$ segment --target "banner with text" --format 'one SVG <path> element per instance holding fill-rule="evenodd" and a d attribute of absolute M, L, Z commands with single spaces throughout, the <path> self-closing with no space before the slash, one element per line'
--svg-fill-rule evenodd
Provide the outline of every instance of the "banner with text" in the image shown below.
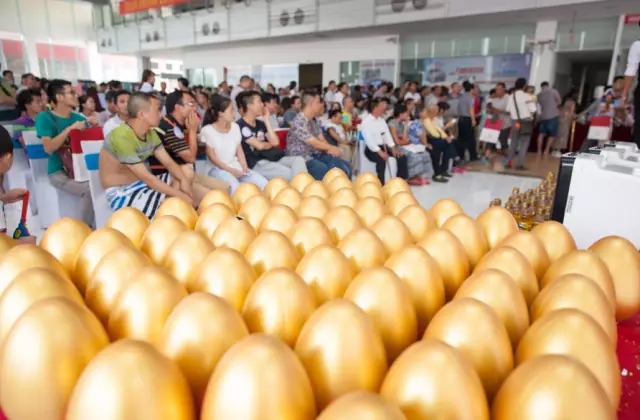
<path fill-rule="evenodd" d="M 166 7 L 187 3 L 192 0 L 121 0 L 119 4 L 119 14 L 123 15 L 141 12 L 159 8 Z"/>

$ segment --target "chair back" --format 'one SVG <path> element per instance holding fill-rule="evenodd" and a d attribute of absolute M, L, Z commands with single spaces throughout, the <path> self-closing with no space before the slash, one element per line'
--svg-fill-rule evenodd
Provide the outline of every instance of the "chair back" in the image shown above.
<path fill-rule="evenodd" d="M 99 154 L 104 142 L 103 140 L 87 140 L 81 142 L 81 146 L 84 163 L 87 173 L 91 194 L 95 216 L 96 228 L 104 227 L 106 222 L 113 212 L 107 202 L 105 195 L 105 191 L 101 184 L 99 172 Z"/>
<path fill-rule="evenodd" d="M 74 179 L 79 182 L 85 182 L 89 180 L 89 175 L 83 155 L 82 146 L 82 142 L 93 141 L 98 141 L 103 142 L 104 138 L 102 127 L 96 126 L 98 127 L 92 127 L 82 130 L 72 130 L 69 135 L 70 145 L 74 171 Z"/>

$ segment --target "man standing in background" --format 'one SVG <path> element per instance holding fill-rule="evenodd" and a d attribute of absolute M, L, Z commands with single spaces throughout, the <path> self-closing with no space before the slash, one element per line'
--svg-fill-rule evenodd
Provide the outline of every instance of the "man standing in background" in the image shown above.
<path fill-rule="evenodd" d="M 243 75 L 240 79 L 239 84 L 234 86 L 230 94 L 229 98 L 231 99 L 234 110 L 235 118 L 240 119 L 241 117 L 236 99 L 240 93 L 249 90 L 252 83 L 252 79 L 247 75 Z"/>
<path fill-rule="evenodd" d="M 627 67 L 625 73 L 624 87 L 622 97 L 622 102 L 621 106 L 624 107 L 630 90 L 634 80 L 637 75 L 637 85 L 634 94 L 634 141 L 640 148 L 640 39 L 633 42 L 629 50 Z"/>
<path fill-rule="evenodd" d="M 561 104 L 561 99 L 560 95 L 556 89 L 550 86 L 548 82 L 541 83 L 541 91 L 537 96 L 537 100 L 541 110 L 540 116 L 539 133 L 537 144 L 537 154 L 542 156 L 544 141 L 544 137 L 547 136 L 547 144 L 544 150 L 544 155 L 549 155 L 552 146 L 558 134 L 559 122 L 559 108 Z"/>

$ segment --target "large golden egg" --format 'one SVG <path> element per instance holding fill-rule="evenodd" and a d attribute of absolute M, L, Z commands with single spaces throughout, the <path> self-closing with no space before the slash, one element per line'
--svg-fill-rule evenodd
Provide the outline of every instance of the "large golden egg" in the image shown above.
<path fill-rule="evenodd" d="M 301 193 L 304 191 L 307 186 L 311 184 L 315 181 L 312 175 L 307 172 L 300 172 L 294 176 L 289 184 L 290 187 Z"/>
<path fill-rule="evenodd" d="M 3 255 L 9 250 L 13 247 L 17 245 L 17 242 L 10 237 L 6 235 L 0 235 L 0 256 Z M 72 260 L 73 261 L 75 261 L 75 255 L 74 253 Z"/>
<path fill-rule="evenodd" d="M 551 312 L 561 309 L 573 308 L 581 311 L 591 316 L 600 326 L 610 338 L 611 344 L 615 347 L 617 340 L 617 325 L 610 304 L 601 288 L 589 278 L 580 274 L 566 274 L 557 278 L 541 291 L 531 306 L 530 311 L 532 322 Z"/>
<path fill-rule="evenodd" d="M 253 334 L 234 344 L 220 360 L 207 386 L 202 411 L 201 420 L 233 419 L 270 420 L 314 420 L 317 413 L 312 388 L 304 369 L 292 350 L 278 339 L 262 334 Z"/>
<path fill-rule="evenodd" d="M 86 289 L 85 296 L 85 300 L 87 305 L 96 315 L 101 322 L 106 325 L 110 313 L 120 292 L 134 279 L 134 274 L 141 268 L 148 265 L 151 265 L 151 261 L 146 256 L 136 249 L 132 247 L 120 247 L 114 249 L 104 256 L 95 269 Z"/>
<path fill-rule="evenodd" d="M 597 378 L 608 397 L 613 407 L 617 409 L 620 401 L 621 385 L 620 371 L 617 356 L 608 336 L 592 317 L 576 309 L 560 309 L 545 315 L 532 324 L 523 337 L 515 354 L 517 365 L 542 355 L 557 354 L 568 356 L 574 358 L 585 365 Z"/>
<path fill-rule="evenodd" d="M 579 420 L 589 419 L 616 420 L 616 411 L 611 405 L 604 391 L 592 373 L 581 363 L 570 357 L 555 355 L 549 355 L 535 358 L 517 367 L 505 382 L 493 401 L 492 410 L 492 420 L 529 420 L 556 419 Z"/>
<path fill-rule="evenodd" d="M 581 274 L 587 277 L 596 283 L 603 291 L 611 305 L 612 311 L 615 311 L 616 303 L 616 295 L 612 277 L 607 267 L 597 254 L 590 251 L 582 250 L 575 250 L 566 254 L 553 262 L 545 274 L 540 283 L 540 287 L 544 288 L 557 278 L 565 274 Z"/>
<path fill-rule="evenodd" d="M 293 271 L 287 268 L 276 268 L 265 273 L 255 282 L 246 298 L 242 312 L 243 317 L 250 332 L 255 333 L 264 333 L 276 337 L 288 345 L 293 347 L 304 324 L 317 307 L 315 296 L 307 284 Z"/>
<path fill-rule="evenodd" d="M 155 217 L 147 229 L 143 237 L 140 249 L 143 252 L 157 265 L 161 264 L 170 246 L 180 234 L 188 230 L 187 226 L 179 219 L 174 216 L 164 216 L 160 217 Z M 205 230 L 200 229 L 201 232 L 206 232 L 207 227 Z"/>
<path fill-rule="evenodd" d="M 362 172 L 356 179 L 353 184 L 354 184 L 355 189 L 362 185 L 368 183 L 372 183 L 376 185 L 380 188 L 382 187 L 382 184 L 378 177 L 376 173 L 372 172 Z"/>
<path fill-rule="evenodd" d="M 39 301 L 29 308 L 18 320 L 5 338 L 0 356 L 0 404 L 6 416 L 11 419 L 57 420 L 65 418 L 65 410 L 71 394 L 78 379 L 88 363 L 104 347 L 108 344 L 108 337 L 99 322 L 89 310 L 64 297 L 56 297 Z M 98 418 L 94 415 L 85 418 Z"/>
<path fill-rule="evenodd" d="M 359 228 L 350 233 L 338 244 L 338 248 L 349 260 L 356 271 L 359 272 L 372 267 L 383 265 L 386 259 L 386 252 L 382 242 L 371 230 L 364 228 Z"/>
<path fill-rule="evenodd" d="M 355 192 L 359 199 L 363 199 L 367 197 L 371 197 L 376 198 L 383 202 L 384 202 L 384 195 L 382 192 L 382 188 L 379 184 L 367 182 L 359 185 L 355 188 Z"/>
<path fill-rule="evenodd" d="M 252 183 L 248 182 L 244 182 L 239 185 L 232 195 L 232 200 L 236 209 L 240 209 L 244 203 L 254 196 L 258 195 L 262 195 L 262 191 L 259 187 Z"/>
<path fill-rule="evenodd" d="M 327 227 L 331 232 L 334 243 L 338 243 L 354 230 L 362 227 L 362 223 L 354 210 L 348 207 L 342 206 L 332 208 L 325 218 L 324 221 Z"/>
<path fill-rule="evenodd" d="M 312 384 L 318 409 L 321 410 L 334 400 L 345 394 L 359 390 L 377 392 L 387 371 L 387 363 L 384 345 L 379 332 L 370 317 L 353 302 L 343 299 L 336 299 L 322 305 L 309 319 L 302 329 L 295 347 L 295 351 L 304 366 Z"/>
<path fill-rule="evenodd" d="M 489 251 L 489 247 L 481 227 L 475 220 L 465 214 L 461 213 L 450 217 L 441 227 L 452 232 L 458 239 L 462 245 L 470 261 L 471 269 L 473 269 L 483 256 Z"/>
<path fill-rule="evenodd" d="M 341 188 L 333 193 L 329 199 L 328 202 L 330 208 L 334 208 L 340 206 L 344 206 L 354 208 L 358 202 L 358 198 L 356 194 L 353 189 L 349 188 Z"/>
<path fill-rule="evenodd" d="M 419 205 L 412 205 L 405 208 L 398 214 L 398 218 L 402 221 L 409 230 L 413 238 L 414 242 L 419 242 L 429 230 L 435 228 L 435 222 L 426 210 Z"/>
<path fill-rule="evenodd" d="M 477 217 L 476 221 L 480 224 L 490 249 L 492 249 L 496 247 L 509 236 L 519 231 L 518 225 L 511 213 L 504 208 L 499 206 L 491 206 Z"/>
<path fill-rule="evenodd" d="M 302 257 L 315 248 L 321 245 L 333 245 L 333 240 L 330 231 L 320 219 L 313 217 L 301 217 L 291 231 L 289 236 L 298 253 Z"/>
<path fill-rule="evenodd" d="M 500 246 L 487 254 L 477 265 L 473 273 L 478 272 L 488 269 L 496 269 L 504 272 L 514 280 L 521 290 L 528 305 L 531 305 L 539 291 L 538 282 L 532 267 L 526 259 L 520 252 L 513 248 L 508 246 Z"/>
<path fill-rule="evenodd" d="M 288 205 L 276 204 L 274 201 L 274 204 L 264 217 L 258 230 L 259 233 L 263 233 L 269 231 L 279 232 L 288 236 L 298 220 L 296 213 Z"/>
<path fill-rule="evenodd" d="M 351 182 L 348 178 L 345 172 L 338 168 L 332 168 L 327 172 L 323 178 L 322 182 L 326 184 L 329 184 L 337 178 L 341 178 L 347 180 L 350 184 Z"/>
<path fill-rule="evenodd" d="M 108 318 L 107 331 L 113 342 L 119 339 L 128 338 L 142 340 L 154 344 L 158 344 L 163 327 L 172 310 L 187 295 L 185 287 L 161 268 L 156 266 L 146 266 L 133 273 L 128 282 L 123 288 L 115 300 Z"/>
<path fill-rule="evenodd" d="M 399 215 L 399 213 L 407 207 L 413 205 L 418 205 L 417 201 L 411 192 L 399 192 L 391 197 L 386 203 L 386 207 L 389 213 L 395 216 Z"/>
<path fill-rule="evenodd" d="M 272 201 L 272 205 L 283 205 L 288 207 L 295 212 L 297 211 L 300 205 L 302 200 L 302 196 L 300 192 L 294 188 L 290 187 L 282 190 Z"/>
<path fill-rule="evenodd" d="M 339 176 L 335 177 L 328 183 L 323 181 L 323 183 L 327 185 L 327 189 L 328 189 L 330 193 L 334 193 L 340 189 L 345 188 L 353 189 L 353 186 L 350 180 L 346 176 Z"/>
<path fill-rule="evenodd" d="M 0 297 L 12 281 L 21 273 L 31 268 L 46 268 L 50 269 L 62 277 L 70 281 L 69 275 L 62 265 L 50 254 L 39 247 L 28 244 L 16 245 L 4 254 L 0 256 Z"/>
<path fill-rule="evenodd" d="M 390 255 L 399 250 L 400 250 L 413 243 L 413 239 L 408 229 L 402 221 L 395 216 L 389 215 L 384 215 L 371 229 L 382 242 L 387 253 L 387 255 Z"/>
<path fill-rule="evenodd" d="M 353 302 L 369 315 L 380 332 L 385 348 L 387 359 L 390 364 L 410 345 L 417 340 L 417 320 L 409 288 L 392 270 L 386 267 L 374 267 L 363 271 L 355 277 L 345 292 L 344 298 Z"/>
<path fill-rule="evenodd" d="M 515 348 L 530 324 L 528 307 L 521 290 L 512 278 L 502 271 L 494 269 L 485 269 L 471 275 L 462 285 L 453 299 L 472 298 L 480 301 L 491 307 L 506 327 L 513 348 Z"/>
<path fill-rule="evenodd" d="M 274 231 L 266 231 L 258 236 L 248 249 L 245 255 L 246 259 L 252 266 L 257 274 L 260 275 L 272 269 L 279 268 L 290 268 L 294 271 L 299 261 L 299 256 L 294 246 L 291 242 L 284 234 Z"/>
<path fill-rule="evenodd" d="M 319 305 L 329 300 L 341 298 L 355 275 L 355 270 L 349 261 L 340 250 L 330 245 L 320 245 L 307 253 L 302 259 L 295 270 L 309 286 L 314 294 Z"/>
<path fill-rule="evenodd" d="M 256 232 L 249 222 L 233 217 L 222 222 L 211 238 L 211 241 L 214 247 L 218 248 L 223 247 L 234 249 L 241 253 L 244 253 L 257 236 Z M 264 198 L 263 196 L 257 196 L 256 197 Z"/>
<path fill-rule="evenodd" d="M 403 192 L 407 192 L 411 193 L 411 189 L 407 182 L 403 178 L 396 177 L 387 181 L 382 188 L 383 195 L 385 200 L 385 202 L 389 201 L 391 197 L 398 193 Z"/>
<path fill-rule="evenodd" d="M 561 257 L 577 248 L 575 241 L 570 233 L 562 224 L 555 221 L 548 221 L 534 227 L 531 232 L 540 239 L 547 252 L 550 262 L 553 263 Z"/>
<path fill-rule="evenodd" d="M 241 311 L 247 294 L 257 277 L 256 273 L 245 257 L 237 251 L 229 248 L 218 248 L 207 256 L 194 273 L 187 286 L 189 292 L 204 292 L 221 297 L 230 303 L 237 311 Z"/>
<path fill-rule="evenodd" d="M 500 246 L 509 246 L 521 252 L 522 255 L 528 260 L 534 271 L 538 279 L 542 279 L 550 264 L 550 260 L 546 251 L 542 243 L 538 237 L 530 232 L 524 231 L 518 231 L 507 237 L 504 241 L 500 243 Z"/>
<path fill-rule="evenodd" d="M 82 297 L 72 283 L 58 274 L 47 268 L 38 267 L 25 270 L 17 275 L 0 296 L 0 348 L 10 329 L 19 317 L 31 307 L 35 303 L 47 298 L 56 297 L 65 297 L 81 305 L 84 304 Z"/>
<path fill-rule="evenodd" d="M 198 209 L 198 214 L 205 210 L 210 206 L 217 203 L 225 205 L 234 212 L 236 209 L 235 204 L 230 196 L 227 191 L 220 190 L 216 189 L 212 189 L 203 197 L 199 204 Z"/>
<path fill-rule="evenodd" d="M 404 413 L 407 420 L 445 419 L 468 420 L 489 420 L 489 408 L 483 387 L 478 375 L 471 364 L 459 351 L 440 341 L 426 339 L 412 345 L 401 355 L 391 367 L 383 383 L 380 393 L 381 397 L 399 407 Z"/>
<path fill-rule="evenodd" d="M 186 287 L 190 279 L 194 272 L 202 262 L 215 248 L 211 241 L 202 233 L 194 231 L 185 231 L 179 235 L 167 251 L 162 264 L 173 277 Z"/>
<path fill-rule="evenodd" d="M 214 203 L 201 212 L 195 227 L 195 230 L 201 232 L 209 238 L 212 238 L 215 232 L 224 221 L 235 218 L 234 212 L 226 205 L 219 203 Z M 169 237 L 178 237 L 176 235 L 187 229 L 185 224 L 185 229 L 182 230 L 178 229 Z M 162 219 L 156 218 L 151 225 L 152 226 Z"/>
<path fill-rule="evenodd" d="M 185 223 L 189 230 L 194 228 L 198 219 L 198 215 L 193 206 L 184 200 L 177 197 L 167 197 L 162 203 L 156 212 L 155 217 L 170 215 L 176 217 Z"/>
<path fill-rule="evenodd" d="M 328 191 L 327 186 L 320 181 L 313 181 L 305 187 L 302 193 L 302 197 L 304 198 L 312 196 L 316 196 L 324 200 L 328 200 L 330 196 L 329 189 Z"/>
<path fill-rule="evenodd" d="M 490 401 L 514 367 L 512 346 L 506 328 L 493 309 L 481 301 L 470 298 L 462 298 L 453 300 L 442 308 L 433 318 L 424 335 L 425 340 L 429 338 L 439 340 L 459 350 L 472 363 L 482 382 Z"/>
<path fill-rule="evenodd" d="M 410 245 L 393 254 L 386 262 L 385 266 L 393 270 L 396 274 L 408 287 L 417 318 L 418 326 L 418 335 L 422 336 L 428 324 L 434 315 L 445 304 L 445 290 L 444 285 L 437 262 L 421 247 L 414 245 Z"/>
<path fill-rule="evenodd" d="M 470 266 L 468 257 L 460 241 L 448 230 L 438 228 L 429 231 L 417 245 L 424 249 L 438 264 L 440 274 L 444 283 L 446 299 L 451 300 L 462 283 L 469 276 L 470 270 Z"/>
<path fill-rule="evenodd" d="M 436 227 L 442 227 L 447 220 L 452 217 L 459 214 L 464 214 L 462 207 L 455 201 L 451 199 L 439 199 L 429 210 L 429 214 L 433 219 L 435 223 Z"/>
<path fill-rule="evenodd" d="M 151 344 L 135 340 L 121 340 L 112 344 L 95 357 L 83 372 L 71 397 L 65 420 L 111 420 L 116 419 L 193 420 L 195 415 L 191 394 L 186 380 L 175 363 L 161 353 Z"/>
<path fill-rule="evenodd" d="M 614 285 L 616 297 L 616 319 L 621 320 L 629 318 L 640 312 L 640 254 L 633 244 L 627 239 L 617 236 L 609 236 L 599 240 L 588 249 L 598 255 L 607 267 L 612 277 Z"/>
<path fill-rule="evenodd" d="M 141 246 L 143 236 L 150 222 L 146 215 L 136 208 L 130 207 L 123 207 L 112 214 L 106 222 L 105 227 L 112 228 L 124 234 L 132 243 L 137 249 Z"/>
<path fill-rule="evenodd" d="M 357 420 L 361 419 L 372 420 L 406 420 L 406 418 L 399 408 L 383 399 L 377 394 L 365 391 L 355 391 L 339 398 L 330 404 L 321 414 L 317 420 Z"/>
<path fill-rule="evenodd" d="M 197 408 L 201 406 L 207 384 L 217 364 L 227 350 L 234 344 L 244 338 L 249 334 L 246 326 L 240 314 L 225 300 L 207 293 L 194 293 L 183 299 L 174 309 L 164 324 L 158 346 L 159 350 L 177 364 L 188 381 L 196 402 Z"/>
<path fill-rule="evenodd" d="M 40 241 L 39 246 L 55 257 L 62 265 L 70 276 L 74 273 L 76 256 L 85 239 L 90 235 L 92 231 L 86 224 L 79 220 L 72 218 L 62 218 L 51 224 L 45 231 Z M 9 238 L 5 234 L 2 238 Z"/>
<path fill-rule="evenodd" d="M 281 191 L 289 187 L 287 180 L 281 177 L 271 178 L 267 184 L 264 190 L 264 194 L 269 200 L 273 200 L 277 195 Z"/>
<path fill-rule="evenodd" d="M 320 219 L 324 219 L 328 213 L 330 209 L 329 205 L 325 200 L 320 197 L 316 195 L 312 195 L 302 199 L 300 205 L 296 211 L 298 217 L 314 217 Z"/>
<path fill-rule="evenodd" d="M 370 197 L 365 197 L 358 202 L 354 208 L 364 227 L 370 228 L 387 213 L 383 202 L 376 198 Z"/>
<path fill-rule="evenodd" d="M 258 229 L 264 217 L 271 207 L 271 203 L 267 197 L 260 195 L 256 195 L 247 200 L 241 207 L 238 212 L 238 216 L 242 217 L 252 226 L 254 230 Z"/>

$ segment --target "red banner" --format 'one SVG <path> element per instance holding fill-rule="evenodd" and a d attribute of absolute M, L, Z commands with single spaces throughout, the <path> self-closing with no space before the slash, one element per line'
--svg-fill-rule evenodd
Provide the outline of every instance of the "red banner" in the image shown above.
<path fill-rule="evenodd" d="M 166 7 L 181 4 L 187 3 L 191 0 L 121 0 L 119 6 L 119 14 L 122 15 L 135 13 L 145 11 L 162 7 Z"/>
<path fill-rule="evenodd" d="M 625 24 L 639 24 L 640 22 L 640 14 L 630 14 L 625 16 Z"/>

